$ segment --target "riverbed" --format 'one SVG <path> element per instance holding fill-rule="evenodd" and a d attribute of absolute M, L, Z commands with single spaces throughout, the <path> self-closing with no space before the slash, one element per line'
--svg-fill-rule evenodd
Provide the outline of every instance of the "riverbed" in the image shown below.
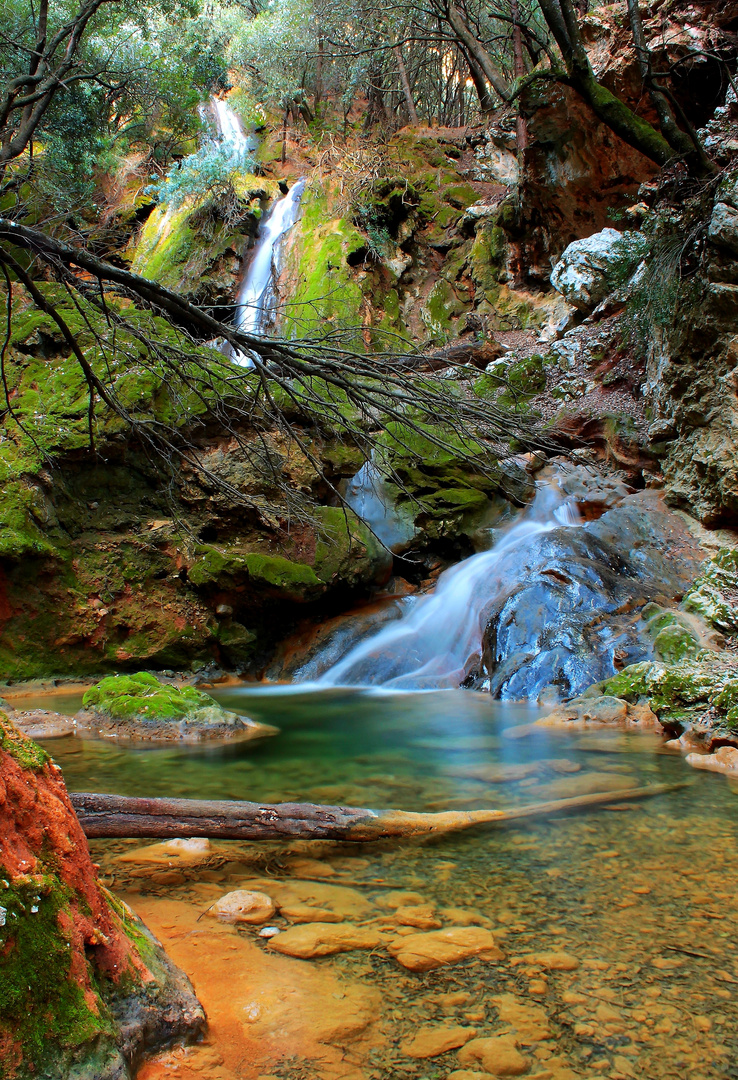
<path fill-rule="evenodd" d="M 367 845 L 314 841 L 271 843 L 211 842 L 208 850 L 183 859 L 143 841 L 94 841 L 91 846 L 104 880 L 143 917 L 173 958 L 190 976 L 209 1016 L 209 1035 L 203 1045 L 170 1051 L 144 1065 L 140 1079 L 273 1080 L 389 1080 L 393 1078 L 476 1080 L 496 1074 L 551 1078 L 726 1078 L 738 1076 L 738 895 L 738 787 L 724 777 L 692 770 L 655 735 L 610 731 L 568 732 L 530 727 L 540 711 L 464 690 L 396 694 L 339 689 L 241 687 L 213 692 L 223 703 L 280 727 L 281 735 L 260 743 L 216 748 L 132 748 L 100 740 L 58 739 L 48 744 L 72 790 L 268 801 L 296 800 L 429 811 L 521 805 L 604 789 L 614 795 L 606 808 L 417 841 L 388 841 Z M 279 954 L 255 928 L 221 923 L 206 911 L 224 892 L 257 887 L 288 908 L 319 908 L 330 925 L 376 930 L 376 946 L 308 960 Z M 500 955 L 495 960 L 472 957 L 422 973 L 404 968 L 395 957 L 400 940 L 449 926 L 476 926 L 490 931 Z M 675 790 L 644 802 L 618 802 L 618 790 L 654 783 L 675 784 Z M 73 712 L 78 703 L 69 695 L 50 706 Z M 278 916 L 269 923 L 284 932 L 293 920 Z"/>

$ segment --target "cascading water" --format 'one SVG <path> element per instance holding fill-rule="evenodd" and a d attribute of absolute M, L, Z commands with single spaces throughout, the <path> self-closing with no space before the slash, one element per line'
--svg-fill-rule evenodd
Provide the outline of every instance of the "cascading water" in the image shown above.
<path fill-rule="evenodd" d="M 254 253 L 239 289 L 235 318 L 236 327 L 245 333 L 260 334 L 275 314 L 277 299 L 276 284 L 279 276 L 282 241 L 297 220 L 300 201 L 305 185 L 304 179 L 299 179 L 287 194 L 275 202 L 260 228 Z M 238 117 L 226 101 L 213 97 L 212 105 L 222 143 L 233 148 L 233 159 L 243 160 L 257 148 L 257 139 L 245 133 Z M 253 367 L 253 362 L 248 353 L 234 353 L 232 358 L 243 367 Z"/>
<path fill-rule="evenodd" d="M 285 197 L 276 202 L 260 229 L 255 251 L 239 291 L 236 324 L 239 329 L 247 333 L 260 333 L 274 312 L 276 304 L 276 284 L 280 269 L 281 242 L 297 219 L 300 201 L 305 185 L 304 179 L 299 179 Z M 239 362 L 249 367 L 252 363 L 247 357 L 240 357 Z"/>
<path fill-rule="evenodd" d="M 577 509 L 554 488 L 547 486 L 540 489 L 532 505 L 500 539 L 493 549 L 470 557 L 442 574 L 433 593 L 422 598 L 405 601 L 408 612 L 353 649 L 317 680 L 322 686 L 381 686 L 385 688 L 409 690 L 458 687 L 478 661 L 488 612 L 496 600 L 520 577 L 526 566 L 526 550 L 537 536 L 561 526 L 578 524 Z"/>

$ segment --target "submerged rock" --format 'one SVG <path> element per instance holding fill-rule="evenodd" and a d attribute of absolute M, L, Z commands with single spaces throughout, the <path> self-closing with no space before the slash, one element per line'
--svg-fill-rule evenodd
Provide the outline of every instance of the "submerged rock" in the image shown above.
<path fill-rule="evenodd" d="M 205 1027 L 205 1015 L 186 976 L 170 962 L 153 936 L 127 906 L 110 894 L 98 883 L 85 838 L 72 808 L 59 770 L 40 747 L 25 737 L 0 713 L 0 886 L 0 1042 L 3 1076 L 51 1076 L 59 1080 L 128 1080 L 143 1054 L 185 1039 L 194 1040 Z"/>
<path fill-rule="evenodd" d="M 258 925 L 266 922 L 276 913 L 276 906 L 270 896 L 264 893 L 250 890 L 235 890 L 223 896 L 208 909 L 208 914 L 225 922 Z"/>
<path fill-rule="evenodd" d="M 347 923 L 336 924 L 330 923 L 310 923 L 292 927 L 269 940 L 269 947 L 274 950 L 283 954 L 303 959 L 311 959 L 359 949 L 374 949 L 382 943 L 382 935 L 375 929 Z"/>
<path fill-rule="evenodd" d="M 390 944 L 388 950 L 402 966 L 412 971 L 420 972 L 429 971 L 439 967 L 457 963 L 462 960 L 474 957 L 489 961 L 497 961 L 503 959 L 503 953 L 496 944 L 492 933 L 485 928 L 468 926 L 469 927 L 451 927 L 426 933 L 407 935 Z"/>
<path fill-rule="evenodd" d="M 518 1051 L 516 1041 L 512 1035 L 504 1035 L 495 1037 L 474 1039 L 467 1043 L 458 1053 L 459 1062 L 463 1065 L 481 1065 L 485 1072 L 497 1077 L 518 1076 L 528 1071 L 529 1061 Z"/>
<path fill-rule="evenodd" d="M 80 727 L 92 727 L 101 734 L 127 739 L 161 741 L 190 741 L 225 739 L 249 740 L 277 734 L 278 728 L 253 721 L 246 717 L 224 709 L 205 692 L 189 686 L 181 687 L 162 683 L 153 675 L 142 672 L 134 675 L 117 675 L 106 678 L 86 692 L 83 698 L 85 709 L 76 717 Z"/>
<path fill-rule="evenodd" d="M 475 1028 L 458 1025 L 429 1025 L 420 1028 L 412 1039 L 401 1044 L 400 1049 L 408 1057 L 422 1060 L 438 1056 L 451 1050 L 459 1048 L 476 1036 L 477 1032 Z"/>

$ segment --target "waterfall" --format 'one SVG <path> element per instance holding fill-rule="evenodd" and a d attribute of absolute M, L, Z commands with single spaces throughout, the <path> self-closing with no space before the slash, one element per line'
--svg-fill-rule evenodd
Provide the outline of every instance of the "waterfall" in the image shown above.
<path fill-rule="evenodd" d="M 322 686 L 367 685 L 396 689 L 431 689 L 460 686 L 472 666 L 478 665 L 487 615 L 495 601 L 518 580 L 526 565 L 526 550 L 537 536 L 561 526 L 579 524 L 576 510 L 554 487 L 546 486 L 539 490 L 534 501 L 517 522 L 504 533 L 494 548 L 468 558 L 441 574 L 433 594 L 404 601 L 406 611 L 401 617 L 358 645 L 317 680 Z"/>
<path fill-rule="evenodd" d="M 299 179 L 285 196 L 276 202 L 260 228 L 254 253 L 238 294 L 236 317 L 236 327 L 246 333 L 259 334 L 276 311 L 276 284 L 279 276 L 282 241 L 297 219 L 300 201 L 305 184 L 304 179 Z M 251 360 L 242 354 L 236 358 L 243 366 L 252 366 Z"/>
<path fill-rule="evenodd" d="M 234 159 L 243 160 L 257 149 L 258 141 L 254 136 L 245 134 L 240 119 L 234 111 L 225 100 L 213 97 L 211 101 L 218 130 L 223 145 L 232 149 L 232 155 Z"/>

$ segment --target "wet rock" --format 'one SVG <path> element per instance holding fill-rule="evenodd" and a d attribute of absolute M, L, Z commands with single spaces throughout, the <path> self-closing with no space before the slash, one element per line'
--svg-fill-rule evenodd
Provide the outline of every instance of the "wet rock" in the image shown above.
<path fill-rule="evenodd" d="M 43 740 L 70 736 L 76 734 L 76 725 L 74 719 L 69 716 L 46 710 L 34 710 L 30 711 L 12 711 L 10 715 L 14 725 L 30 738 Z"/>
<path fill-rule="evenodd" d="M 495 698 L 536 700 L 543 689 L 557 687 L 562 698 L 571 698 L 628 664 L 651 655 L 653 646 L 639 615 L 649 602 L 677 604 L 694 579 L 704 555 L 678 516 L 666 510 L 657 493 L 642 492 L 626 497 L 618 507 L 582 527 L 556 528 L 533 539 L 524 554 L 516 550 L 510 557 L 510 585 L 490 607 L 483 639 L 483 667 L 488 677 L 481 676 L 477 685 L 487 685 Z M 508 569 L 496 564 L 496 574 Z"/>
<path fill-rule="evenodd" d="M 425 904 L 415 906 L 401 907 L 396 910 L 395 919 L 399 925 L 415 927 L 424 930 L 430 930 L 440 928 L 442 924 L 435 911 L 433 905 Z"/>
<path fill-rule="evenodd" d="M 577 240 L 568 245 L 552 271 L 550 280 L 553 287 L 563 295 L 568 302 L 585 313 L 593 311 L 608 294 L 627 280 L 648 252 L 648 241 L 643 234 L 636 232 L 619 232 L 611 228 L 607 228 L 582 240 Z"/>
<path fill-rule="evenodd" d="M 428 971 L 443 966 L 453 964 L 473 956 L 489 961 L 497 961 L 503 959 L 503 953 L 496 944 L 493 936 L 489 930 L 478 927 L 452 927 L 447 929 L 406 936 L 388 946 L 389 953 L 404 967 L 413 971 Z"/>
<path fill-rule="evenodd" d="M 460 1047 L 476 1036 L 476 1029 L 459 1025 L 435 1025 L 421 1027 L 413 1039 L 402 1043 L 400 1049 L 405 1056 L 418 1059 L 425 1059 L 434 1057 Z"/>
<path fill-rule="evenodd" d="M 523 958 L 525 962 L 543 967 L 547 970 L 552 971 L 572 971 L 577 970 L 580 966 L 580 962 L 576 957 L 564 952 L 555 952 L 536 952 L 528 954 Z"/>
<path fill-rule="evenodd" d="M 206 693 L 191 686 L 179 686 L 160 682 L 153 674 L 143 672 L 133 675 L 115 675 L 104 679 L 85 693 L 83 699 L 84 708 L 76 717 L 79 728 L 90 728 L 108 737 L 149 741 L 178 741 L 191 742 L 228 739 L 249 740 L 277 734 L 278 728 L 256 722 L 244 716 L 224 709 Z"/>
<path fill-rule="evenodd" d="M 514 1029 L 524 1042 L 537 1042 L 550 1038 L 552 1034 L 546 1011 L 538 1005 L 530 1005 L 519 1001 L 511 994 L 494 995 L 492 999 L 502 1023 Z"/>
<path fill-rule="evenodd" d="M 563 799 L 609 791 L 616 792 L 626 790 L 638 785 L 634 778 L 622 774 L 602 772 L 587 772 L 573 776 L 561 778 L 539 786 L 535 789 L 536 797 L 555 800 Z"/>
<path fill-rule="evenodd" d="M 614 726 L 626 728 L 634 727 L 645 730 L 662 730 L 657 717 L 647 704 L 631 703 L 623 699 L 607 695 L 591 696 L 581 696 L 556 707 L 551 713 L 535 722 L 535 726 L 580 729 Z"/>
<path fill-rule="evenodd" d="M 266 893 L 273 898 L 283 916 L 302 922 L 336 922 L 366 918 L 373 910 L 373 906 L 360 891 L 349 887 L 317 881 L 284 880 L 279 881 L 266 877 L 249 879 L 241 883 L 243 888 Z"/>
<path fill-rule="evenodd" d="M 359 949 L 375 949 L 382 943 L 382 935 L 374 929 L 345 923 L 340 924 L 312 923 L 306 925 L 294 926 L 269 940 L 269 947 L 274 950 L 283 954 L 302 959 L 311 959 Z"/>
<path fill-rule="evenodd" d="M 722 746 L 713 753 L 707 755 L 694 753 L 687 755 L 686 761 L 695 768 L 719 772 L 738 777 L 738 749 L 731 746 Z"/>
<path fill-rule="evenodd" d="M 272 899 L 265 893 L 247 890 L 235 890 L 222 897 L 208 910 L 208 914 L 219 919 L 224 922 L 258 925 L 268 921 L 275 913 L 276 907 Z"/>
<path fill-rule="evenodd" d="M 115 862 L 122 864 L 181 866 L 199 866 L 209 862 L 213 853 L 210 841 L 206 838 L 196 838 L 184 839 L 176 838 L 167 841 L 127 851 L 117 856 Z"/>
<path fill-rule="evenodd" d="M 517 1076 L 527 1072 L 530 1062 L 518 1051 L 516 1040 L 511 1036 L 474 1039 L 467 1043 L 458 1053 L 459 1062 L 463 1065 L 480 1064 L 486 1072 L 498 1077 Z"/>

